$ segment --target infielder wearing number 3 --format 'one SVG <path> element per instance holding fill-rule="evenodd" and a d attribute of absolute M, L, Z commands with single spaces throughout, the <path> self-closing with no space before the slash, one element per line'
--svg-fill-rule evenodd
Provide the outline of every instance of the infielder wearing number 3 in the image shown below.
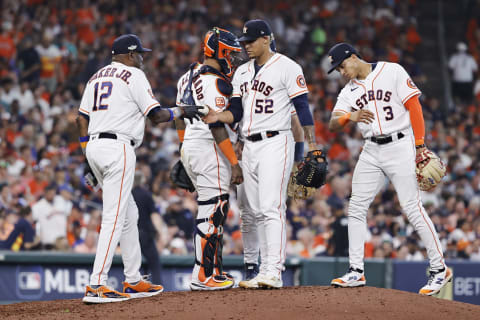
<path fill-rule="evenodd" d="M 418 293 L 425 295 L 432 295 L 438 293 L 452 277 L 452 272 L 445 264 L 442 248 L 434 226 L 422 204 L 415 171 L 415 156 L 425 150 L 424 140 L 425 130 L 421 106 L 418 97 L 421 93 L 412 81 L 404 68 L 395 63 L 379 62 L 371 64 L 362 60 L 356 50 L 350 44 L 340 43 L 331 48 L 328 54 L 332 65 L 331 71 L 337 70 L 349 81 L 339 94 L 329 125 L 331 131 L 340 131 L 349 122 L 356 122 L 366 142 L 354 171 L 352 182 L 352 192 L 348 212 L 348 229 L 350 270 L 345 275 L 331 281 L 332 286 L 352 287 L 365 285 L 364 266 L 364 249 L 367 211 L 371 202 L 384 184 L 385 176 L 393 183 L 403 210 L 425 245 L 430 263 L 430 276 L 427 284 Z"/>

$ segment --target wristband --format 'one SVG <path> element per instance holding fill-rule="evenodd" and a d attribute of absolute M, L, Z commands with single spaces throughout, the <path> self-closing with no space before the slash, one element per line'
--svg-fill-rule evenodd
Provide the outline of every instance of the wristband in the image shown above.
<path fill-rule="evenodd" d="M 83 150 L 84 149 L 85 149 L 87 144 L 89 140 L 89 136 L 83 136 L 79 138 L 80 144 Z"/>
<path fill-rule="evenodd" d="M 339 124 L 342 126 L 343 126 L 349 121 L 351 114 L 350 112 L 347 113 L 341 116 L 338 120 Z"/>
<path fill-rule="evenodd" d="M 416 145 L 415 148 L 417 149 L 424 148 L 427 146 L 424 144 L 419 144 L 421 145 Z"/>
<path fill-rule="evenodd" d="M 416 138 L 415 143 L 416 146 L 421 145 L 425 145 L 424 140 L 425 139 L 417 139 Z"/>
<path fill-rule="evenodd" d="M 304 142 L 295 142 L 295 147 L 294 160 L 295 162 L 299 162 L 302 161 L 304 154 Z"/>
<path fill-rule="evenodd" d="M 172 109 L 168 108 L 169 114 L 170 112 L 170 117 L 168 121 L 169 122 L 173 120 L 174 120 L 175 116 L 174 115 L 174 111 L 173 113 Z"/>
<path fill-rule="evenodd" d="M 171 121 L 175 119 L 178 119 L 182 114 L 182 112 L 180 108 L 179 107 L 175 107 L 173 108 L 169 109 L 169 110 L 171 113 L 171 117 L 169 121 Z"/>

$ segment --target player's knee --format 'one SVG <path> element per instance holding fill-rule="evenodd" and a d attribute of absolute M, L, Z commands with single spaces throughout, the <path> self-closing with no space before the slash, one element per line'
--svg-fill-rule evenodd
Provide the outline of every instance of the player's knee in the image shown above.
<path fill-rule="evenodd" d="M 353 195 L 352 196 L 349 203 L 348 212 L 348 217 L 355 220 L 365 220 L 370 202 L 363 201 L 358 197 L 357 197 Z"/>
<path fill-rule="evenodd" d="M 249 233 L 255 231 L 256 231 L 256 224 L 255 220 L 253 216 L 243 216 L 242 219 L 240 227 L 242 233 Z"/>

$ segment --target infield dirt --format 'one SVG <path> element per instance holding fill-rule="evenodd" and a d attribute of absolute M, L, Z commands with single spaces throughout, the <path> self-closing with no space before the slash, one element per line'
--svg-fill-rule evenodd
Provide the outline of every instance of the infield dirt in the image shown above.
<path fill-rule="evenodd" d="M 133 319 L 137 320 L 144 319 L 258 319 L 266 320 L 271 319 L 371 319 L 433 319 L 438 320 L 465 319 L 480 320 L 480 306 L 464 303 L 444 300 L 396 290 L 369 287 L 357 288 L 339 288 L 316 286 L 306 286 L 304 287 L 288 287 L 277 290 L 252 290 L 236 289 L 213 292 L 165 292 L 155 297 L 131 300 L 124 302 L 96 305 L 85 305 L 78 299 L 20 303 L 0 306 L 0 319 Z"/>

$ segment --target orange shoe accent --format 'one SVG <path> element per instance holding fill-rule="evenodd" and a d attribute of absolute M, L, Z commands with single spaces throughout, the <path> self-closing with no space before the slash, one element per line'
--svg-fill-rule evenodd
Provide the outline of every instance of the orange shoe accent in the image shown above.
<path fill-rule="evenodd" d="M 228 279 L 223 276 L 217 276 L 210 277 L 206 282 L 192 281 L 190 285 L 191 290 L 195 291 L 200 290 L 221 290 L 228 289 L 232 287 L 233 287 L 234 283 L 233 281 Z"/>
<path fill-rule="evenodd" d="M 164 287 L 161 285 L 156 285 L 146 280 L 142 279 L 138 283 L 134 285 L 123 281 L 123 292 L 130 295 L 133 298 L 150 297 L 158 294 L 164 291 Z"/>
<path fill-rule="evenodd" d="M 88 303 L 102 303 L 117 302 L 129 300 L 131 297 L 129 294 L 120 292 L 110 288 L 107 286 L 103 285 L 95 289 L 88 285 L 87 284 L 84 299 L 83 297 L 83 302 Z"/>

